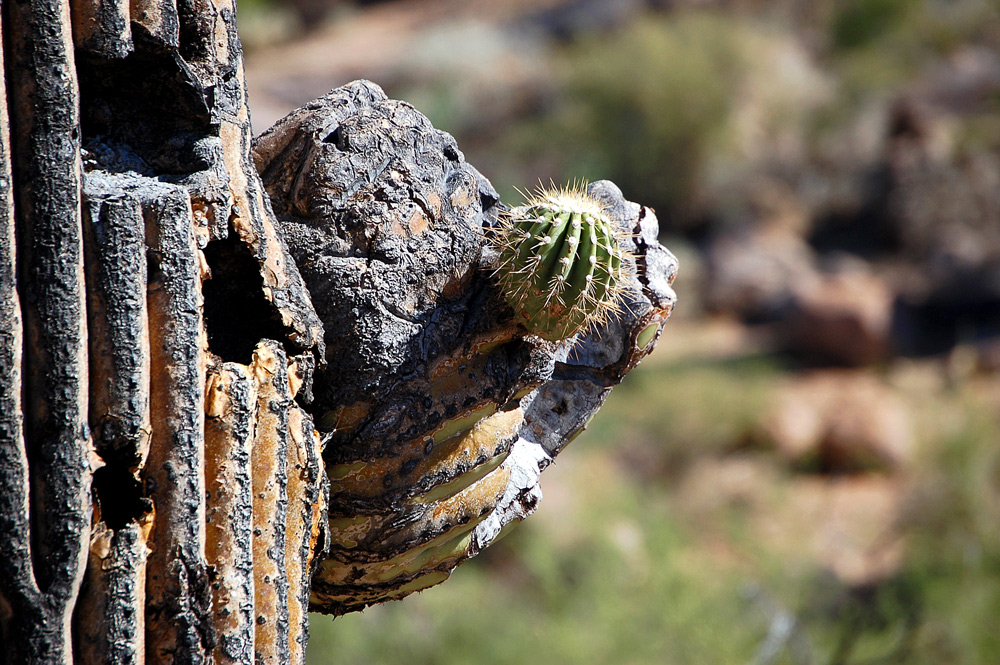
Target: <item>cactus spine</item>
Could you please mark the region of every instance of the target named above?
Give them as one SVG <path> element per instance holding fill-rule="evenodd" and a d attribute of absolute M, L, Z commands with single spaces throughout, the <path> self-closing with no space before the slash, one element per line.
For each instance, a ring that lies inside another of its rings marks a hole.
<path fill-rule="evenodd" d="M 620 242 L 619 233 L 598 202 L 586 194 L 585 187 L 571 187 L 560 190 L 539 190 L 521 207 L 513 209 L 502 222 L 498 233 L 499 257 L 496 274 L 505 298 L 514 311 L 519 322 L 531 332 L 551 341 L 565 339 L 599 322 L 620 308 L 619 297 L 628 281 L 627 271 L 632 264 Z"/>

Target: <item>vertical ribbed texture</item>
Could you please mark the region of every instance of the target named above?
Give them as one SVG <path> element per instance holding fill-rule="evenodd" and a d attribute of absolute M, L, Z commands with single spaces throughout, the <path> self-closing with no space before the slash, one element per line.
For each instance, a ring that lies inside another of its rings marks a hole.
<path fill-rule="evenodd" d="M 31 472 L 30 502 L 31 554 L 35 582 L 43 598 L 21 603 L 7 628 L 7 657 L 12 662 L 71 663 L 70 619 L 84 569 L 89 543 L 90 507 L 89 431 L 87 425 L 87 342 L 80 212 L 79 103 L 68 3 L 52 0 L 3 3 L 5 64 L 10 121 L 18 265 L 24 340 L 23 395 L 25 448 Z"/>
<path fill-rule="evenodd" d="M 75 664 L 80 665 L 139 665 L 145 661 L 145 579 L 148 544 L 149 520 L 130 523 L 113 531 L 102 522 L 95 527 L 91 543 L 89 564 L 74 619 Z"/>
<path fill-rule="evenodd" d="M 287 410 L 292 406 L 285 353 L 280 344 L 266 340 L 259 344 L 254 352 L 251 368 L 258 390 L 257 425 L 253 447 L 253 494 L 254 498 L 253 543 L 255 598 L 256 647 L 255 662 L 262 665 L 283 665 L 287 660 L 289 641 L 288 569 L 285 560 L 288 501 L 287 486 L 287 460 L 290 436 Z"/>
<path fill-rule="evenodd" d="M 139 200 L 121 191 L 89 191 L 85 185 L 83 215 L 87 283 L 90 373 L 91 377 L 89 414 L 96 450 L 105 463 L 105 495 L 99 495 L 98 514 L 102 520 L 94 526 L 87 574 L 74 619 L 74 640 L 77 663 L 92 665 L 111 663 L 131 664 L 145 662 L 145 581 L 148 538 L 152 515 L 134 516 L 144 509 L 121 486 L 135 484 L 148 455 L 151 429 L 149 408 L 150 372 L 148 322 L 146 303 L 146 250 L 144 224 Z M 128 515 L 130 522 L 120 525 L 121 515 Z"/>
<path fill-rule="evenodd" d="M 213 586 L 213 609 L 217 640 L 214 654 L 217 665 L 252 665 L 254 657 L 254 570 L 251 544 L 253 540 L 253 486 L 251 460 L 257 409 L 257 387 L 247 367 L 236 363 L 226 363 L 209 373 L 206 406 L 206 450 L 207 558 L 216 571 Z"/>
<path fill-rule="evenodd" d="M 294 403 L 287 414 L 291 440 L 288 450 L 287 472 L 288 480 L 287 488 L 288 502 L 285 558 L 288 570 L 289 626 L 289 648 L 290 662 L 297 665 L 305 662 L 305 648 L 308 636 L 308 607 L 312 566 L 320 541 L 327 517 L 326 494 L 326 475 L 322 461 L 320 437 L 308 415 Z"/>
<path fill-rule="evenodd" d="M 0 86 L 0 599 L 14 612 L 27 611 L 21 608 L 37 596 L 31 561 L 29 515 L 29 485 L 28 464 L 23 436 L 21 392 L 23 335 L 19 299 L 17 289 L 14 207 L 14 194 L 11 168 L 11 151 L 6 86 Z M 9 621 L 0 611 L 0 638 Z M 3 49 L 0 47 L 0 77 L 3 77 Z M 0 13 L 0 36 L 5 20 Z M 0 662 L 7 662 L 1 653 Z"/>
<path fill-rule="evenodd" d="M 146 299 L 147 266 L 144 222 L 139 201 L 133 196 L 118 192 L 104 198 L 95 193 L 86 197 L 83 208 L 86 246 L 91 391 L 89 412 L 95 447 L 106 463 L 118 465 L 124 471 L 140 469 L 145 463 L 150 441 L 149 387 L 150 383 L 149 326 Z"/>
<path fill-rule="evenodd" d="M 145 479 L 145 490 L 154 503 L 155 517 L 147 578 L 147 661 L 152 664 L 207 663 L 213 638 L 211 626 L 207 567 L 205 563 L 204 396 L 207 357 L 200 286 L 200 274 L 189 199 L 184 188 L 175 187 L 144 204 L 149 267 L 148 300 L 150 328 L 152 439 Z"/>

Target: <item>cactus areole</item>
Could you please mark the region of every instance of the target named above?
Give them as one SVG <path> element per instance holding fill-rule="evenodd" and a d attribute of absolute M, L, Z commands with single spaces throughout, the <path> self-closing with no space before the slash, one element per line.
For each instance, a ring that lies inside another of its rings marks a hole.
<path fill-rule="evenodd" d="M 585 187 L 571 187 L 560 190 L 539 189 L 523 206 L 511 210 L 502 221 L 497 235 L 498 263 L 495 273 L 506 301 L 514 311 L 517 319 L 528 331 L 550 341 L 566 339 L 605 319 L 620 308 L 619 297 L 630 277 L 631 262 L 619 239 L 621 233 L 604 212 L 598 202 L 587 194 Z"/>

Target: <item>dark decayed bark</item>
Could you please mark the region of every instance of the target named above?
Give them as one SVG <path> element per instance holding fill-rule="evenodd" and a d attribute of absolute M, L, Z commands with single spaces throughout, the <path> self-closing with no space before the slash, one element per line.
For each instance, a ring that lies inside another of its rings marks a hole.
<path fill-rule="evenodd" d="M 108 501 L 102 506 L 104 522 L 96 525 L 91 540 L 88 569 L 76 612 L 78 660 L 85 663 L 134 662 L 145 651 L 145 588 L 149 530 L 152 524 L 148 501 L 139 499 L 140 478 L 151 445 L 149 324 L 146 300 L 147 267 L 144 223 L 139 200 L 133 195 L 103 195 L 93 180 L 84 192 L 83 218 L 85 243 L 91 387 L 89 416 L 96 452 L 107 464 L 94 474 L 96 492 L 108 495 L 114 486 L 131 488 L 132 492 L 120 492 L 118 501 Z M 136 503 L 142 503 L 141 514 L 137 517 Z"/>
<path fill-rule="evenodd" d="M 303 663 L 310 609 L 340 614 L 430 587 L 534 510 L 540 497 L 539 474 L 592 417 L 614 385 L 653 347 L 673 306 L 674 257 L 657 243 L 653 211 L 627 202 L 610 182 L 590 184 L 635 257 L 622 313 L 598 328 L 562 343 L 545 342 L 519 328 L 491 276 L 496 255 L 489 244 L 503 206 L 488 180 L 465 161 L 454 140 L 405 103 L 389 100 L 376 85 L 359 81 L 333 91 L 283 119 L 252 146 L 233 0 L 13 0 L 0 4 L 0 636 L 0 663 Z"/>
<path fill-rule="evenodd" d="M 490 183 L 464 160 L 452 137 L 439 131 L 409 105 L 389 99 L 373 84 L 355 81 L 288 115 L 256 140 L 254 155 L 289 244 L 325 326 L 327 363 L 317 371 L 313 409 L 327 442 L 324 455 L 330 478 L 330 553 L 313 582 L 312 608 L 336 614 L 405 595 L 444 580 L 455 566 L 490 543 L 503 527 L 530 514 L 538 500 L 538 474 L 595 413 L 611 389 L 652 348 L 672 308 L 675 259 L 656 241 L 657 225 L 651 210 L 626 202 L 612 183 L 589 186 L 621 231 L 636 260 L 622 313 L 594 331 L 558 345 L 546 342 L 519 329 L 490 276 L 495 258 L 487 242 L 502 207 Z"/>
<path fill-rule="evenodd" d="M 274 224 L 266 197 L 250 162 L 250 130 L 232 2 L 56 1 L 3 3 L 0 21 L 4 63 L 0 115 L 0 639 L 0 663 L 92 663 L 303 662 L 309 568 L 322 542 L 325 476 L 311 419 L 293 400 L 311 366 L 310 353 L 322 346 L 319 320 Z M 265 337 L 276 350 L 273 370 L 286 377 L 281 399 L 264 405 L 289 424 L 285 433 L 296 456 L 275 472 L 274 482 L 287 485 L 285 519 L 273 521 L 274 537 L 282 539 L 271 559 L 296 558 L 282 593 L 288 614 L 271 644 L 254 645 L 252 622 L 270 610 L 255 610 L 252 514 L 271 514 L 277 506 L 250 499 L 251 447 L 264 436 L 257 429 L 257 389 L 229 391 L 229 402 L 206 401 L 208 379 L 228 368 L 250 381 L 251 352 Z M 246 480 L 236 502 L 209 482 L 221 477 Z M 227 601 L 244 621 L 228 627 Z M 294 483 L 280 475 L 294 468 Z M 281 344 L 298 356 L 291 363 Z"/>
<path fill-rule="evenodd" d="M 144 466 L 149 449 L 151 432 L 148 389 L 150 368 L 148 340 L 149 322 L 146 300 L 146 235 L 140 202 L 135 196 L 104 196 L 92 186 L 84 195 L 84 222 L 88 294 L 88 325 L 91 375 L 90 418 L 95 448 L 103 460 L 115 462 L 115 467 L 137 470 Z"/>
<path fill-rule="evenodd" d="M 151 499 L 156 510 L 147 575 L 147 652 L 156 663 L 173 659 L 204 663 L 215 639 L 209 619 L 208 571 L 205 561 L 204 405 L 203 399 L 207 358 L 197 260 L 189 197 L 182 187 L 168 186 L 147 204 L 146 219 L 149 265 L 147 287 L 150 318 L 151 374 L 157 378 L 151 385 L 151 419 L 153 435 L 144 483 L 145 495 Z"/>
<path fill-rule="evenodd" d="M 16 288 L 16 259 L 14 207 L 9 119 L 5 93 L 0 98 L 0 624 L 5 638 L 21 637 L 12 623 L 13 612 L 37 599 L 38 593 L 33 574 L 30 552 L 28 463 L 23 436 L 21 398 L 21 373 L 23 334 L 19 297 Z M 4 20 L 0 14 L 0 47 L 5 37 Z M 3 72 L 4 50 L 0 48 L 0 72 Z"/>
<path fill-rule="evenodd" d="M 5 565 L 18 576 L 3 583 L 11 615 L 4 628 L 8 657 L 15 662 L 59 663 L 71 660 L 70 618 L 84 571 L 89 541 L 90 491 L 86 331 L 80 205 L 80 166 L 77 87 L 71 40 L 68 8 L 57 0 L 24 3 L 4 3 L 2 20 L 5 74 L 11 84 L 7 86 L 17 265 L 14 277 L 19 286 L 23 333 L 21 377 L 24 452 L 29 468 L 30 483 L 25 487 L 16 431 L 3 445 L 13 448 L 15 465 L 3 467 L 5 492 L 14 492 L 14 505 L 24 511 L 26 498 L 31 503 L 26 515 L 15 517 L 21 539 L 15 560 Z M 19 496 L 27 488 L 29 497 Z"/>
<path fill-rule="evenodd" d="M 73 628 L 75 648 L 74 662 L 89 664 L 143 662 L 145 649 L 146 565 L 148 554 L 148 536 L 151 520 L 147 518 L 140 521 L 133 521 L 114 529 L 101 522 L 94 527 L 86 576 L 76 609 Z"/>

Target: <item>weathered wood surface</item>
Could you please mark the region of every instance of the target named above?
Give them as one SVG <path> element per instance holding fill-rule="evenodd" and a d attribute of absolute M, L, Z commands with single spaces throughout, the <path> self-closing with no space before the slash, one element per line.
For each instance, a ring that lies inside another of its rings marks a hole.
<path fill-rule="evenodd" d="M 23 331 L 19 294 L 16 288 L 16 238 L 14 212 L 15 196 L 12 175 L 10 128 L 6 94 L 0 94 L 0 621 L 5 639 L 23 639 L 22 633 L 26 628 L 15 625 L 12 614 L 22 606 L 37 599 L 37 587 L 33 574 L 30 547 L 30 496 L 28 463 L 23 430 L 22 391 Z M 6 39 L 5 18 L 0 14 L 0 43 Z M 4 49 L 0 47 L 0 72 L 3 72 Z"/>
<path fill-rule="evenodd" d="M 82 663 L 133 662 L 145 651 L 146 569 L 152 520 L 148 500 L 139 499 L 140 478 L 149 452 L 152 429 L 150 421 L 150 377 L 149 320 L 146 299 L 147 266 L 144 222 L 139 199 L 116 190 L 103 191 L 93 179 L 84 190 L 83 214 L 88 300 L 88 325 L 91 386 L 89 415 L 96 454 L 106 463 L 93 474 L 94 493 L 108 497 L 117 492 L 117 500 L 106 499 L 98 507 L 104 520 L 93 527 L 87 573 L 75 613 L 76 660 Z M 114 486 L 131 488 L 131 492 L 111 490 Z"/>
<path fill-rule="evenodd" d="M 315 429 L 293 396 L 307 393 L 312 351 L 322 348 L 321 324 L 280 236 L 250 157 L 250 131 L 234 5 L 227 1 L 44 0 L 0 5 L 3 83 L 0 98 L 0 642 L 2 663 L 112 663 L 303 662 L 309 570 L 323 540 L 325 481 Z M 257 388 L 213 390 L 207 379 L 235 372 L 249 381 L 252 351 L 264 340 L 277 350 L 272 363 L 282 397 L 263 406 L 287 422 L 290 458 L 272 480 L 287 485 L 285 519 L 273 522 L 277 559 L 296 558 L 283 593 L 290 612 L 271 643 L 255 644 L 256 609 L 252 527 L 253 513 L 272 514 L 276 506 L 236 491 L 219 492 L 219 482 L 252 476 L 251 446 L 266 436 L 257 428 Z"/>
<path fill-rule="evenodd" d="M 548 343 L 521 330 L 496 290 L 489 238 L 502 206 L 491 184 L 464 160 L 452 137 L 439 131 L 409 105 L 389 99 L 372 83 L 356 82 L 332 92 L 287 116 L 256 140 L 254 155 L 287 240 L 326 328 L 326 366 L 317 369 L 313 410 L 327 443 L 324 454 L 330 478 L 330 553 L 313 582 L 312 608 L 336 614 L 397 597 L 442 581 L 457 564 L 481 550 L 508 524 L 532 512 L 539 497 L 538 474 L 593 415 L 612 388 L 652 347 L 673 307 L 674 257 L 657 243 L 657 222 L 651 210 L 627 202 L 610 182 L 590 186 L 627 239 L 637 263 L 622 314 L 599 329 L 561 344 Z"/>
<path fill-rule="evenodd" d="M 214 622 L 217 634 L 214 658 L 219 665 L 252 663 L 255 649 L 254 551 L 245 544 L 253 540 L 253 490 L 251 458 L 256 428 L 257 389 L 248 367 L 237 363 L 225 363 L 211 369 L 206 394 L 206 450 L 207 556 L 216 565 L 213 599 Z"/>

